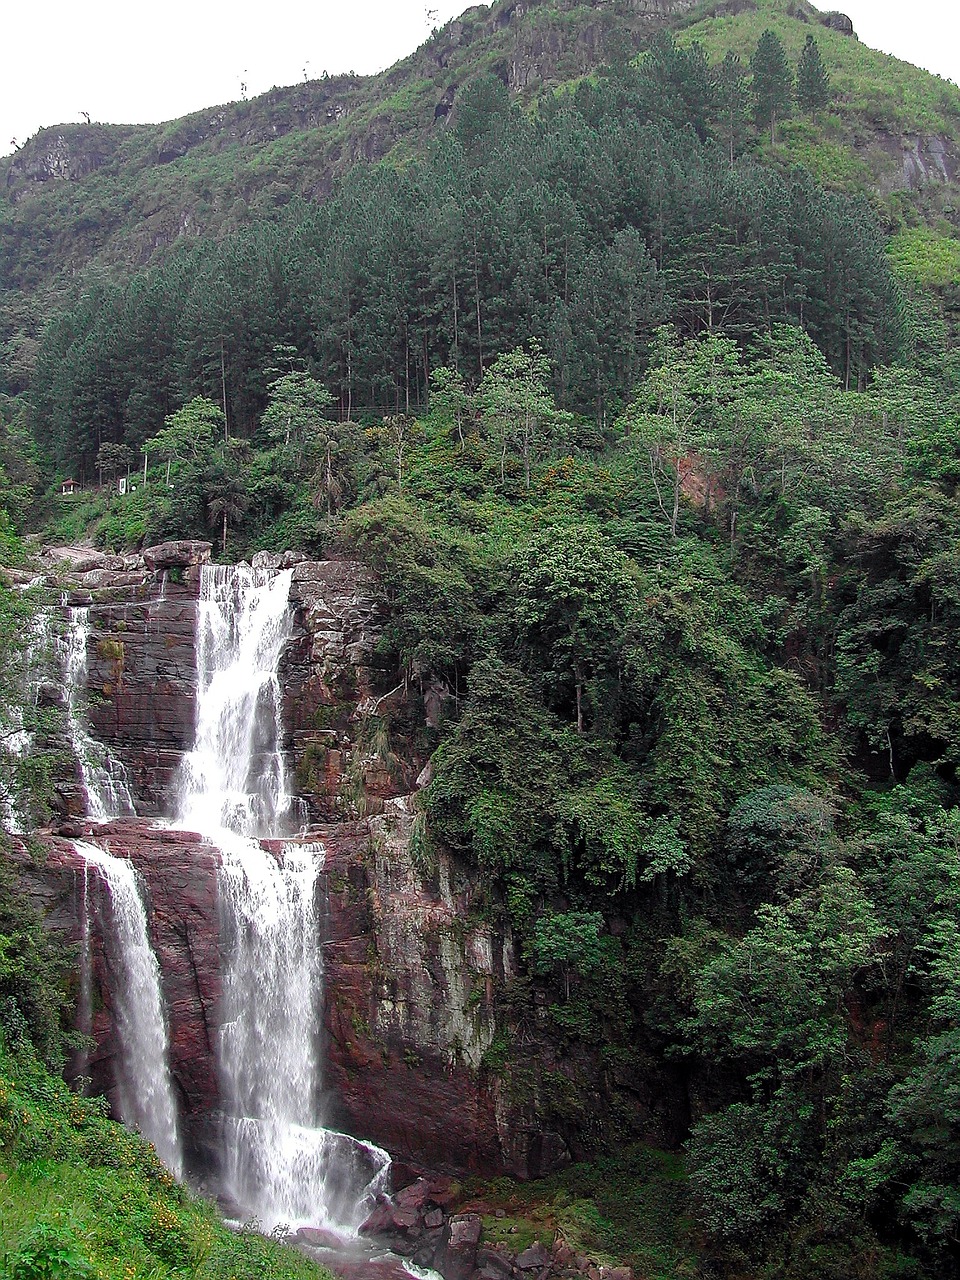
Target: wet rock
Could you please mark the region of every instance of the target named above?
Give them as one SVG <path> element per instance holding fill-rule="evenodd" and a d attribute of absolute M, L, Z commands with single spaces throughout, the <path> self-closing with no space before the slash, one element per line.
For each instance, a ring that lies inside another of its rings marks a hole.
<path fill-rule="evenodd" d="M 342 1247 L 342 1241 L 335 1233 L 321 1228 L 301 1227 L 295 1233 L 294 1240 L 308 1245 L 313 1248 L 336 1250 Z"/>
<path fill-rule="evenodd" d="M 262 551 L 256 553 L 251 560 L 251 566 L 255 569 L 271 571 L 278 571 L 292 568 L 307 561 L 308 557 L 298 552 L 293 551 L 277 552 Z"/>
<path fill-rule="evenodd" d="M 426 1268 L 432 1267 L 436 1250 L 435 1244 L 431 1242 L 426 1244 L 421 1244 L 413 1255 L 412 1260 L 415 1265 Z"/>
<path fill-rule="evenodd" d="M 144 586 L 144 574 L 141 572 L 118 569 L 98 568 L 79 574 L 79 583 L 84 590 L 93 591 L 108 589 L 135 588 Z"/>
<path fill-rule="evenodd" d="M 433 1229 L 443 1226 L 444 1216 L 442 1209 L 437 1208 L 428 1211 L 424 1216 L 424 1226 L 428 1229 Z"/>
<path fill-rule="evenodd" d="M 415 1182 L 423 1176 L 423 1171 L 418 1167 L 407 1163 L 402 1160 L 395 1159 L 391 1161 L 390 1170 L 391 1187 L 394 1194 L 403 1188 Z"/>
<path fill-rule="evenodd" d="M 395 1206 L 387 1196 L 380 1196 L 368 1217 L 359 1227 L 358 1232 L 361 1236 L 372 1236 L 388 1234 L 396 1229 L 394 1217 Z"/>
<path fill-rule="evenodd" d="M 430 1198 L 430 1184 L 428 1180 L 421 1177 L 415 1182 L 397 1192 L 394 1198 L 397 1206 L 418 1213 L 424 1208 Z"/>
<path fill-rule="evenodd" d="M 485 1280 L 506 1280 L 513 1275 L 513 1260 L 504 1246 L 481 1246 L 477 1252 L 477 1265 L 480 1276 Z"/>
<path fill-rule="evenodd" d="M 253 556 L 251 562 L 251 566 L 254 570 L 273 571 L 277 571 L 281 569 L 283 562 L 283 554 L 266 551 L 259 551 Z"/>
<path fill-rule="evenodd" d="M 35 581 L 35 575 L 29 572 L 5 566 L 0 566 L 0 578 L 10 586 L 29 586 Z"/>

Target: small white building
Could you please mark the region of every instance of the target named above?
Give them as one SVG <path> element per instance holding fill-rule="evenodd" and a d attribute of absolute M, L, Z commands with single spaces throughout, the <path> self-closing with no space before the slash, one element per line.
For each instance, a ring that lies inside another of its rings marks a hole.
<path fill-rule="evenodd" d="M 61 491 L 63 496 L 70 496 L 79 492 L 81 488 L 80 484 L 75 480 L 71 478 L 63 481 Z"/>

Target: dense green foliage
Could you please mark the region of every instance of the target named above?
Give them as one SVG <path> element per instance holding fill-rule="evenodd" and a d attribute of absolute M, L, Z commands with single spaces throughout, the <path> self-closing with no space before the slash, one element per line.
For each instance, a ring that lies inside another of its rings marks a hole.
<path fill-rule="evenodd" d="M 484 1214 L 484 1240 L 505 1243 L 510 1250 L 520 1250 L 537 1240 L 549 1247 L 558 1236 L 575 1252 L 631 1266 L 638 1275 L 657 1280 L 694 1274 L 695 1260 L 693 1225 L 687 1216 L 683 1168 L 677 1157 L 641 1146 L 629 1147 L 588 1164 L 577 1164 L 535 1183 L 518 1184 L 502 1178 L 491 1182 L 467 1181 L 462 1189 L 466 1198 L 459 1208 Z"/>
<path fill-rule="evenodd" d="M 757 0 L 720 13 L 695 8 L 635 49 L 633 27 L 605 30 L 603 67 L 522 105 L 506 93 L 501 30 L 476 44 L 449 123 L 422 149 L 349 170 L 321 206 L 285 196 L 266 218 L 255 204 L 138 272 L 82 276 L 31 349 L 10 347 L 0 408 L 0 490 L 10 562 L 27 500 L 58 473 L 134 475 L 136 492 L 43 498 L 25 519 L 115 549 L 206 531 L 224 557 L 287 547 L 359 557 L 376 571 L 385 625 L 378 659 L 410 691 L 406 708 L 377 729 L 432 755 L 432 780 L 419 792 L 418 861 L 427 872 L 438 846 L 453 852 L 481 887 L 475 908 L 515 932 L 523 971 L 499 993 L 502 1025 L 482 1067 L 532 1099 L 581 1157 L 622 1145 L 634 1153 L 574 1169 L 541 1192 L 561 1197 L 552 1224 L 651 1273 L 879 1280 L 960 1274 L 960 1021 L 958 895 L 960 720 L 960 240 L 949 196 L 898 195 L 884 206 L 873 190 L 869 127 L 938 131 L 956 139 L 958 93 L 820 26 L 803 5 Z M 58 962 L 35 928 L 0 910 L 0 1012 L 9 1044 L 30 1038 L 51 1064 L 58 1053 Z M 685 1181 L 631 1143 L 650 1138 L 648 1095 L 660 1090 L 683 1116 Z M 433 81 L 396 76 L 392 111 L 429 114 Z M 530 1027 L 554 1043 L 558 1068 L 536 1074 L 525 1050 Z M 545 30 L 584 21 L 590 6 L 530 6 Z M 12 633 L 30 601 L 0 594 L 0 640 Z M 16 1248 L 75 1248 L 84 1235 L 20 1242 Z M 623 1205 L 664 1244 L 641 1249 Z"/>
<path fill-rule="evenodd" d="M 639 64 L 545 102 L 534 119 L 513 111 L 499 80 L 483 81 L 464 90 L 457 124 L 423 159 L 404 168 L 356 168 L 321 209 L 292 206 L 284 216 L 217 242 L 199 241 L 126 285 L 95 283 L 47 330 L 38 354 L 34 416 L 56 466 L 90 477 L 104 441 L 141 448 L 179 403 L 199 391 L 225 406 L 234 435 L 253 437 L 276 369 L 276 351 L 292 348 L 305 369 L 332 393 L 343 415 L 405 413 L 427 403 L 431 371 L 450 366 L 474 384 L 493 359 L 536 337 L 550 370 L 557 404 L 608 424 L 625 403 L 644 364 L 650 329 L 672 319 L 686 335 L 719 328 L 744 336 L 775 321 L 802 323 L 849 386 L 863 381 L 874 362 L 894 358 L 903 344 L 902 304 L 885 257 L 879 226 L 867 204 L 821 189 L 803 172 L 783 174 L 728 155 L 729 106 L 716 91 L 714 71 L 664 39 Z M 485 105 L 482 135 L 467 114 L 474 99 Z M 698 136 L 684 125 L 698 119 Z"/>

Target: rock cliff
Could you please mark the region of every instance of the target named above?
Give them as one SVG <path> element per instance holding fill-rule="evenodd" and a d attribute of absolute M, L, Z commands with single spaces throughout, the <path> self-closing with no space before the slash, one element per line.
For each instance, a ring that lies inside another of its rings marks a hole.
<path fill-rule="evenodd" d="M 536 1176 L 561 1166 L 602 1136 L 600 1116 L 609 1115 L 609 1082 L 598 1059 L 573 1055 L 550 1034 L 546 993 L 521 1033 L 529 1066 L 512 1078 L 504 1068 L 503 1039 L 517 1035 L 502 1001 L 521 969 L 507 928 L 477 909 L 479 889 L 469 872 L 443 851 L 424 855 L 417 837 L 416 788 L 429 774 L 410 723 L 435 714 L 430 689 L 414 696 L 377 657 L 378 621 L 372 578 L 361 565 L 342 561 L 317 562 L 289 555 L 259 558 L 259 567 L 292 569 L 293 634 L 281 661 L 285 739 L 308 840 L 323 844 L 325 1082 L 328 1122 L 382 1145 L 403 1161 L 434 1170 Z M 70 605 L 88 608 L 87 697 L 93 729 L 128 770 L 141 816 L 99 826 L 94 836 L 116 856 L 130 858 L 141 873 L 150 902 L 150 923 L 170 1014 L 171 1064 L 196 1165 L 202 1166 L 214 1145 L 219 1089 L 214 1065 L 221 963 L 216 882 L 218 851 L 191 833 L 154 826 L 144 819 L 171 814 L 171 784 L 182 754 L 192 743 L 196 686 L 194 636 L 200 568 L 211 552 L 208 544 L 173 543 L 130 558 L 91 557 L 49 567 Z M 84 868 L 71 843 L 95 833 L 73 806 L 56 827 L 39 835 L 47 856 L 40 866 L 20 854 L 25 879 L 50 912 L 50 921 L 79 942 L 84 920 Z M 111 1097 L 115 1053 L 109 953 L 102 944 L 106 906 L 88 879 L 86 905 L 92 920 L 95 1051 L 74 1069 Z M 669 1143 L 676 1103 L 654 1078 L 629 1084 L 636 1132 Z M 565 1122 L 556 1117 L 541 1082 L 579 1090 L 580 1102 Z"/>
<path fill-rule="evenodd" d="M 376 662 L 377 619 L 370 575 L 358 564 L 263 556 L 259 568 L 291 568 L 295 627 L 281 665 L 286 743 L 309 834 L 324 845 L 325 1009 L 329 1106 L 333 1120 L 408 1160 L 451 1170 L 533 1173 L 567 1157 L 560 1137 L 545 1138 L 483 1062 L 496 1030 L 494 994 L 515 971 L 512 943 L 485 924 L 467 924 L 473 889 L 447 858 L 428 873 L 418 868 L 411 847 L 412 793 L 425 762 L 413 749 L 392 750 L 385 726 L 389 714 L 404 702 L 404 692 Z M 142 875 L 150 903 L 150 923 L 170 1016 L 171 1066 L 196 1156 L 202 1156 L 217 1113 L 218 1091 L 214 1062 L 220 971 L 216 883 L 217 851 L 194 834 L 155 827 L 143 819 L 171 814 L 171 785 L 182 755 L 192 742 L 196 688 L 195 626 L 200 567 L 209 557 L 209 544 L 173 543 L 126 559 L 88 554 L 46 566 L 70 606 L 89 610 L 86 695 L 92 729 L 127 770 L 141 816 L 97 827 L 73 814 L 41 837 L 47 856 L 39 868 L 21 854 L 24 878 L 49 911 L 51 922 L 80 942 L 85 909 L 83 864 L 70 841 L 94 837 L 115 856 L 130 858 Z M 116 1053 L 109 952 L 103 943 L 107 907 L 98 886 L 86 880 L 93 949 L 95 1051 L 74 1070 L 91 1077 L 94 1088 L 113 1096 Z"/>

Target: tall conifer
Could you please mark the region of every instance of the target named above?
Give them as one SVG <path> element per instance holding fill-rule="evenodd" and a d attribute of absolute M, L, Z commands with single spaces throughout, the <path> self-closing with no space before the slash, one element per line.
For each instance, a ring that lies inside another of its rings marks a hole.
<path fill-rule="evenodd" d="M 832 87 L 830 79 L 822 60 L 817 42 L 812 35 L 808 35 L 798 63 L 797 82 L 797 103 L 803 111 L 816 112 L 824 107 L 830 102 L 832 95 Z"/>
<path fill-rule="evenodd" d="M 776 142 L 776 129 L 778 121 L 789 114 L 793 100 L 793 75 L 783 45 L 775 33 L 768 29 L 762 35 L 750 63 L 753 78 L 752 89 L 755 102 L 755 118 L 759 128 L 770 128 L 772 144 Z"/>

